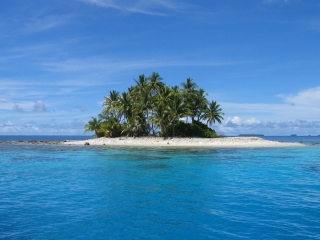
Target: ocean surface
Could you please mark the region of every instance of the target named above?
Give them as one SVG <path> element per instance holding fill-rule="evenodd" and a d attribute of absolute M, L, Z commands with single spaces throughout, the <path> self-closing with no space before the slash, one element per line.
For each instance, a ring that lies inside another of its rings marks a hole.
<path fill-rule="evenodd" d="M 0 146 L 0 239 L 320 239 L 320 143 L 320 137 L 264 137 L 272 140 L 287 141 L 291 140 L 307 143 L 307 147 L 271 148 L 214 149 L 188 148 L 132 148 L 97 146 L 77 146 L 10 144 L 2 142 Z M 59 140 L 75 140 L 71 136 Z M 31 140 L 49 140 L 51 139 L 37 139 L 33 135 Z M 2 135 L 0 141 L 7 141 Z M 16 138 L 10 140 L 25 140 Z"/>
<path fill-rule="evenodd" d="M 94 136 L 86 135 L 79 135 L 81 136 L 75 135 L 0 135 L 0 141 L 34 141 L 32 140 L 41 141 L 55 141 L 74 140 L 83 140 L 92 139 L 93 137 Z"/>

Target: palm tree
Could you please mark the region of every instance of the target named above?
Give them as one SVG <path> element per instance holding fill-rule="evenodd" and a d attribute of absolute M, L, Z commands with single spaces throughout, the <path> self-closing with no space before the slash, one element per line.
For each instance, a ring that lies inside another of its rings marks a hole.
<path fill-rule="evenodd" d="M 152 118 L 153 114 L 153 110 L 152 106 L 154 105 L 155 98 L 164 87 L 164 83 L 162 81 L 161 83 L 162 79 L 160 76 L 157 72 L 153 72 L 152 75 L 147 79 L 149 80 L 147 88 L 147 93 L 149 96 L 148 101 L 149 99 L 149 105 L 148 103 L 151 116 Z M 155 135 L 155 127 L 153 123 L 154 122 L 151 122 L 150 129 L 150 133 L 152 132 L 153 135 Z"/>
<path fill-rule="evenodd" d="M 188 105 L 191 111 L 190 112 L 190 116 L 192 120 L 192 124 L 194 122 L 195 118 L 198 114 L 197 107 L 197 102 L 196 104 L 197 98 L 196 94 L 198 93 L 197 89 L 198 87 L 196 83 L 195 82 L 194 83 L 192 78 L 187 78 L 186 82 L 182 83 L 181 86 L 183 87 L 183 91 L 184 101 L 187 102 Z M 187 118 L 188 120 L 188 115 Z"/>
<path fill-rule="evenodd" d="M 191 104 L 191 110 L 193 114 L 192 115 L 193 117 L 197 117 L 197 121 L 199 121 L 202 117 L 203 114 L 207 107 L 208 101 L 206 98 L 207 94 L 205 93 L 204 89 L 199 89 L 199 91 L 196 91 L 193 96 L 193 98 Z"/>
<path fill-rule="evenodd" d="M 174 93 L 170 88 L 171 87 L 165 86 L 160 90 L 159 94 L 157 94 L 154 98 L 152 105 L 154 110 L 154 108 L 157 108 L 162 107 L 168 105 L 168 104 L 171 100 Z"/>
<path fill-rule="evenodd" d="M 102 122 L 100 128 L 99 133 L 100 133 L 107 137 L 116 137 L 121 136 L 121 130 L 122 132 L 121 126 L 119 122 L 116 118 L 110 118 L 108 121 Z"/>
<path fill-rule="evenodd" d="M 158 94 L 154 96 L 153 102 L 152 105 L 152 112 L 151 121 L 153 125 L 154 123 L 154 127 L 160 127 L 161 131 L 161 134 L 164 134 L 165 126 L 169 124 L 168 118 L 167 109 L 166 111 L 167 106 L 171 100 L 174 93 L 173 92 L 170 87 L 166 86 L 163 86 L 160 90 Z M 153 128 L 154 132 L 156 131 Z"/>
<path fill-rule="evenodd" d="M 132 105 L 133 105 L 131 101 L 131 97 L 129 93 L 125 92 L 123 92 L 119 97 L 118 102 L 116 108 L 119 112 L 119 115 L 122 116 L 123 116 L 124 120 L 126 120 L 132 116 Z"/>
<path fill-rule="evenodd" d="M 209 105 L 205 111 L 204 116 L 203 114 L 203 119 L 206 119 L 208 125 L 213 126 L 211 125 L 217 121 L 220 125 L 222 122 L 224 113 L 223 113 L 221 108 L 219 104 L 216 103 L 216 101 L 212 101 Z"/>
<path fill-rule="evenodd" d="M 165 135 L 168 125 L 172 125 L 172 136 L 175 137 L 175 128 L 180 118 L 187 117 L 191 117 L 193 123 L 197 118 L 197 121 L 204 120 L 210 125 L 216 121 L 220 123 L 224 115 L 218 103 L 214 102 L 209 103 L 206 97 L 207 95 L 203 89 L 199 89 L 196 83 L 191 78 L 187 78 L 186 82 L 181 84 L 182 90 L 177 86 L 171 87 L 164 84 L 161 77 L 157 72 L 153 72 L 151 76 L 147 77 L 143 74 L 139 76 L 138 80 L 134 80 L 136 84 L 128 89 L 128 91 L 120 94 L 116 91 L 110 91 L 109 96 L 105 97 L 104 108 L 101 114 L 96 118 L 92 118 L 85 126 L 85 132 L 91 131 L 95 131 L 95 137 L 99 137 L 103 134 L 109 136 L 118 136 L 124 133 L 135 136 L 156 134 L 156 131 L 161 129 L 161 133 Z"/>
<path fill-rule="evenodd" d="M 186 92 L 190 93 L 196 91 L 194 90 L 198 88 L 198 87 L 196 83 L 192 81 L 194 80 L 191 78 L 187 78 L 186 82 L 182 83 L 181 85 Z"/>
<path fill-rule="evenodd" d="M 138 136 L 142 133 L 144 133 L 144 127 L 142 123 L 141 125 L 141 119 L 140 121 L 139 116 L 129 117 L 128 121 L 123 124 L 123 129 L 121 133 L 126 133 L 128 137 L 129 136 L 134 136 L 134 137 Z"/>
<path fill-rule="evenodd" d="M 189 109 L 186 103 L 185 103 L 181 94 L 177 94 L 173 95 L 172 99 L 166 107 L 166 112 L 168 115 L 168 119 L 170 123 L 172 126 L 172 137 L 176 136 L 175 135 L 175 126 L 179 119 L 188 115 L 190 110 Z"/>
<path fill-rule="evenodd" d="M 181 92 L 178 86 L 176 85 L 172 87 L 171 88 L 172 94 L 180 94 Z"/>
<path fill-rule="evenodd" d="M 106 101 L 102 104 L 104 105 L 111 106 L 116 102 L 117 102 L 119 96 L 119 92 L 118 92 L 114 90 L 112 91 L 110 91 L 110 93 L 108 97 L 104 97 L 106 98 Z"/>
<path fill-rule="evenodd" d="M 139 116 L 139 123 L 145 127 L 145 131 L 149 133 L 150 132 L 148 120 L 149 120 L 149 112 L 151 108 L 151 103 L 149 95 L 146 91 L 145 91 L 140 94 L 138 100 L 137 98 L 137 102 L 134 103 L 133 108 L 133 115 L 135 116 Z"/>
<path fill-rule="evenodd" d="M 104 114 L 108 114 L 112 116 L 112 117 L 116 117 L 119 118 L 119 117 L 116 110 L 118 104 L 119 96 L 119 92 L 118 92 L 114 90 L 112 91 L 110 91 L 110 93 L 108 97 L 105 97 L 106 100 L 105 101 L 103 104 L 103 106 L 106 106 L 104 110 L 103 111 Z"/>
<path fill-rule="evenodd" d="M 95 136 L 95 138 L 99 136 L 99 132 L 101 121 L 101 120 L 94 117 L 93 116 L 91 121 L 90 119 L 86 125 L 85 123 L 85 128 L 84 132 L 86 132 L 84 133 L 94 131 L 95 133 L 94 138 Z"/>
<path fill-rule="evenodd" d="M 151 95 L 157 95 L 155 94 L 159 93 L 160 89 L 162 89 L 164 87 L 164 83 L 161 82 L 162 79 L 158 73 L 154 72 L 153 72 L 151 76 L 147 79 L 149 79 L 148 87 L 150 91 Z"/>
<path fill-rule="evenodd" d="M 170 100 L 170 98 L 173 93 L 173 91 L 169 88 L 171 87 L 166 86 L 164 87 L 160 90 L 158 97 L 159 95 L 159 99 L 163 104 L 167 104 Z"/>
<path fill-rule="evenodd" d="M 161 133 L 162 134 L 164 134 L 165 130 L 165 128 L 168 124 L 169 122 L 168 117 L 168 113 L 167 113 L 165 105 L 161 104 L 158 104 L 154 106 L 153 111 L 153 116 L 151 116 L 151 120 L 153 124 L 154 123 L 156 127 L 160 127 Z"/>
<path fill-rule="evenodd" d="M 138 80 L 136 80 L 134 78 L 135 83 L 136 81 L 136 86 L 132 88 L 132 91 L 135 92 L 136 95 L 134 96 L 139 96 L 140 93 L 146 91 L 147 85 L 148 87 L 149 79 L 150 78 L 146 78 L 143 73 L 141 76 L 140 74 Z"/>

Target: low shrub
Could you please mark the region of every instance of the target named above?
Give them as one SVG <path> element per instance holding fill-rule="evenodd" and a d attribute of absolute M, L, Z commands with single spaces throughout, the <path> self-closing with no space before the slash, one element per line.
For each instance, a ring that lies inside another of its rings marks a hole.
<path fill-rule="evenodd" d="M 179 121 L 175 126 L 175 136 L 182 137 L 195 137 L 210 138 L 214 138 L 218 137 L 218 136 L 214 130 L 210 128 L 205 124 L 199 121 L 195 121 L 192 123 L 186 123 L 182 121 Z M 169 136 L 172 135 L 173 126 L 171 125 L 170 125 L 166 127 L 165 132 L 165 136 Z"/>

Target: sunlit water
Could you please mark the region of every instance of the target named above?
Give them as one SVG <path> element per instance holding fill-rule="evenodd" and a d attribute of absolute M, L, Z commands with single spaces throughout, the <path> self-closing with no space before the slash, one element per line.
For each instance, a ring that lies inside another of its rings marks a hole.
<path fill-rule="evenodd" d="M 320 146 L 316 144 L 301 148 L 225 149 L 114 148 L 86 146 L 45 146 L 0 144 L 0 238 L 9 239 L 208 239 L 320 239 Z"/>

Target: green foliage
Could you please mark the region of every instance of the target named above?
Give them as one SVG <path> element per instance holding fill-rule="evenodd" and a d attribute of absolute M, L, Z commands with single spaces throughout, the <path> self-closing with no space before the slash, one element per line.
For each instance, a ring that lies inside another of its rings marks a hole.
<path fill-rule="evenodd" d="M 175 135 L 181 137 L 195 137 L 210 138 L 214 138 L 218 137 L 218 136 L 214 130 L 210 128 L 206 125 L 198 121 L 194 121 L 193 123 L 186 123 L 182 121 L 180 121 L 176 124 L 175 129 Z M 165 137 L 167 132 L 168 133 L 172 132 L 172 125 L 168 125 L 170 126 L 167 126 L 163 135 Z"/>
<path fill-rule="evenodd" d="M 129 118 L 127 122 L 123 123 L 122 126 L 123 129 L 121 133 L 123 133 L 130 137 L 135 137 L 147 135 L 147 133 L 146 124 L 141 121 L 141 117 L 140 119 L 138 115 L 137 117 L 133 117 Z"/>
<path fill-rule="evenodd" d="M 83 127 L 85 128 L 84 132 L 87 133 L 85 132 L 90 132 L 94 131 L 95 133 L 94 137 L 96 137 L 94 138 L 100 137 L 99 132 L 99 130 L 101 126 L 101 120 L 96 118 L 92 117 L 92 120 L 89 120 L 87 124 Z"/>
<path fill-rule="evenodd" d="M 85 126 L 85 132 L 91 131 L 95 131 L 95 137 L 107 136 L 108 137 L 117 137 L 122 135 L 133 136 L 149 136 L 158 134 L 162 136 L 173 136 L 189 137 L 193 136 L 202 137 L 217 137 L 216 132 L 199 121 L 203 121 L 210 125 L 216 122 L 221 123 L 223 113 L 220 105 L 213 101 L 211 103 L 206 99 L 207 94 L 204 89 L 199 88 L 197 84 L 190 77 L 182 85 L 182 90 L 177 86 L 170 87 L 164 84 L 159 74 L 154 71 L 151 76 L 147 77 L 143 74 L 139 76 L 138 80 L 134 80 L 136 85 L 128 88 L 128 91 L 121 93 L 114 90 L 110 91 L 103 104 L 104 108 L 102 113 L 98 114 L 98 118 L 93 118 Z M 188 124 L 180 121 L 181 118 L 192 119 L 192 123 Z"/>
<path fill-rule="evenodd" d="M 221 108 L 219 104 L 218 105 L 216 101 L 213 101 L 207 105 L 205 109 L 202 118 L 207 120 L 207 125 L 208 123 L 211 127 L 213 122 L 214 124 L 216 121 L 221 124 L 222 122 L 224 113 L 223 113 Z"/>
<path fill-rule="evenodd" d="M 100 136 L 113 137 L 117 137 L 121 136 L 122 128 L 121 124 L 120 124 L 116 118 L 111 118 L 106 121 L 102 122 L 100 128 L 99 132 Z"/>

